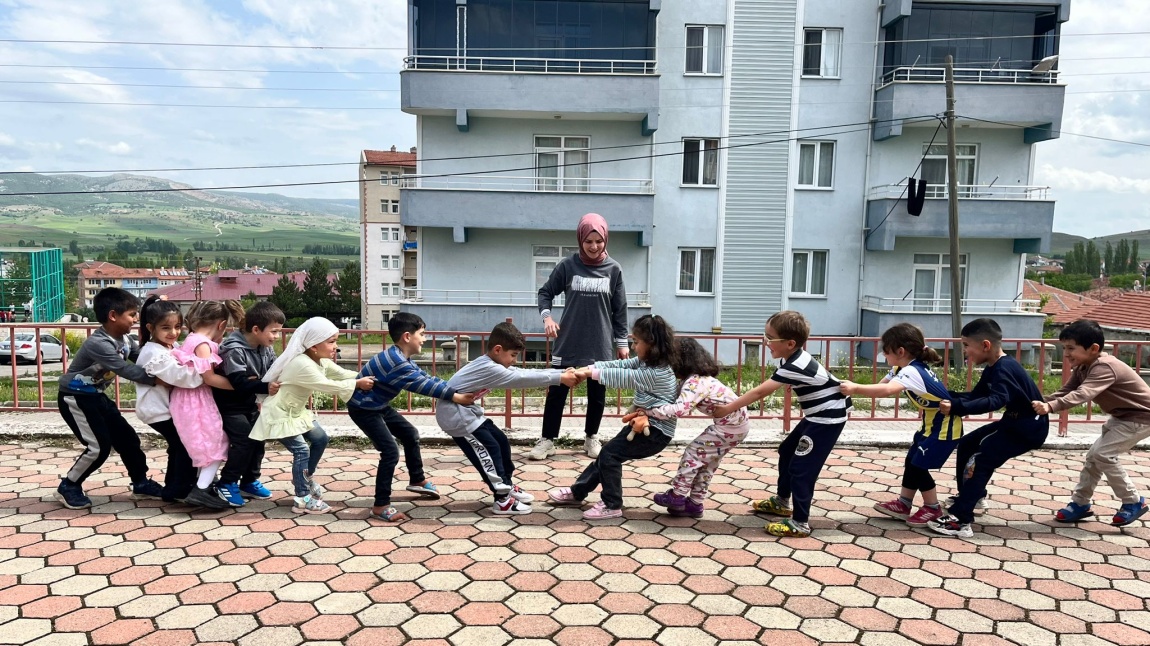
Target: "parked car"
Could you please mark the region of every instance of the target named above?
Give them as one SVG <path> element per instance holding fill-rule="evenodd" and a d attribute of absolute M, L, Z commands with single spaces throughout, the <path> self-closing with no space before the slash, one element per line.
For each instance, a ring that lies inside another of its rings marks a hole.
<path fill-rule="evenodd" d="M 36 335 L 31 333 L 17 333 L 15 337 L 16 359 L 36 363 L 38 358 L 43 362 L 62 361 L 63 351 L 60 340 L 52 335 L 42 333 L 39 337 L 39 358 L 37 353 Z M 0 363 L 10 363 L 12 356 L 12 346 L 9 340 L 0 341 Z"/>

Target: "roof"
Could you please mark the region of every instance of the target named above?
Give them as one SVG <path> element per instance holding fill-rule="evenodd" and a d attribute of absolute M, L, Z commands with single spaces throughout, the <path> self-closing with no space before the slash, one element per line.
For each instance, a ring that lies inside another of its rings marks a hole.
<path fill-rule="evenodd" d="M 1054 317 L 1055 323 L 1068 323 L 1078 319 L 1089 319 L 1095 321 L 1104 328 L 1145 332 L 1150 332 L 1150 293 L 1140 292 L 1125 292 L 1112 299 L 1090 307 L 1081 308 Z"/>
<path fill-rule="evenodd" d="M 1022 297 L 1025 300 L 1041 300 L 1042 295 L 1049 295 L 1049 300 L 1041 311 L 1045 314 L 1057 317 L 1062 314 L 1076 311 L 1086 307 L 1092 307 L 1101 303 L 1099 300 L 1048 285 L 1028 279 L 1024 281 Z"/>
<path fill-rule="evenodd" d="M 270 296 L 281 275 L 273 273 L 263 274 L 240 274 L 234 277 L 234 280 L 222 281 L 219 275 L 204 275 L 200 300 L 222 300 L 233 299 L 238 300 L 253 292 L 258 296 L 264 298 Z M 196 300 L 194 280 L 154 290 L 150 293 L 166 296 L 168 300 L 176 302 Z M 288 274 L 298 286 L 302 289 L 307 273 L 302 271 Z"/>
<path fill-rule="evenodd" d="M 371 165 L 383 165 L 416 168 L 416 161 L 417 157 L 416 153 L 407 152 L 364 150 L 363 157 L 365 163 Z"/>
<path fill-rule="evenodd" d="M 162 277 L 173 280 L 188 280 L 192 274 L 183 268 L 125 268 L 110 262 L 98 261 L 86 261 L 72 266 L 78 270 L 78 274 L 82 278 L 139 278 Z"/>

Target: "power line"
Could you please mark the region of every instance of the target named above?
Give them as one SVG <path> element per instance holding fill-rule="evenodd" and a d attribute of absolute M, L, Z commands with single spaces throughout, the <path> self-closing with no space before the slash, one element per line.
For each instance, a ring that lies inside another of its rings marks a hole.
<path fill-rule="evenodd" d="M 1142 147 L 1150 147 L 1150 143 L 1116 139 L 1092 135 L 1062 131 L 1057 129 L 1051 129 L 1052 133 L 1062 134 L 1083 138 L 1115 143 L 1127 144 Z M 1021 129 L 1029 127 L 1010 123 L 976 118 L 967 116 L 959 116 L 961 118 L 972 121 L 998 125 Z"/>
<path fill-rule="evenodd" d="M 99 82 L 61 81 L 29 80 L 0 80 L 0 83 L 9 84 L 63 85 L 72 86 L 136 87 L 180 89 L 237 90 L 316 92 L 331 92 L 398 93 L 399 89 L 365 88 L 297 88 L 271 87 L 231 86 L 207 86 L 197 85 L 163 84 Z"/>
<path fill-rule="evenodd" d="M 910 186 L 909 180 L 897 199 L 895 199 L 891 207 L 879 223 L 868 231 L 864 237 L 864 244 L 874 232 L 875 233 L 884 224 L 898 206 L 900 201 L 906 194 Z M 938 126 L 932 136 L 929 144 L 924 148 L 924 152 L 913 172 L 907 178 L 913 178 L 921 168 L 925 161 L 931 147 L 933 146 L 937 136 L 944 124 L 940 117 Z"/>

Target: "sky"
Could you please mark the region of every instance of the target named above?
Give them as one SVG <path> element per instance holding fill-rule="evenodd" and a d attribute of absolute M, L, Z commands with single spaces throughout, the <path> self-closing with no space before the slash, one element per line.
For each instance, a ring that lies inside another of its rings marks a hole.
<path fill-rule="evenodd" d="M 347 163 L 321 168 L 146 172 L 201 187 L 329 181 L 344 183 L 321 186 L 254 189 L 302 197 L 355 198 L 355 164 L 362 149 L 410 148 L 415 142 L 414 118 L 399 111 L 399 72 L 406 49 L 406 0 L 169 0 L 145 2 L 122 0 L 0 0 L 0 39 L 114 41 L 270 45 L 280 48 L 0 42 L 0 170 L 50 171 L 144 169 L 311 163 Z M 1054 230 L 1090 237 L 1150 228 L 1150 50 L 1138 46 L 1148 35 L 1115 35 L 1119 32 L 1150 32 L 1150 0 L 1073 0 L 1070 21 L 1064 25 L 1059 67 L 1068 86 L 1061 138 L 1037 145 L 1034 184 L 1051 186 L 1058 201 Z M 189 104 L 195 106 L 258 106 L 241 108 L 98 105 L 64 102 Z M 1069 133 L 1140 142 L 1145 146 L 1093 140 Z"/>

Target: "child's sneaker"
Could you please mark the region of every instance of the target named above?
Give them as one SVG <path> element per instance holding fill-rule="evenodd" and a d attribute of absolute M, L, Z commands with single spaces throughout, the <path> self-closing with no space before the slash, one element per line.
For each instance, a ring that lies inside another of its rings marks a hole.
<path fill-rule="evenodd" d="M 435 485 L 430 480 L 426 480 L 421 484 L 412 484 L 406 487 L 407 491 L 415 493 L 430 499 L 439 499 L 440 495 Z"/>
<path fill-rule="evenodd" d="M 765 528 L 768 533 L 774 536 L 783 537 L 796 537 L 801 538 L 810 536 L 811 532 L 809 524 L 805 523 L 799 523 L 791 518 L 785 518 L 785 519 L 767 524 Z"/>
<path fill-rule="evenodd" d="M 233 507 L 241 507 L 246 503 L 241 494 L 240 488 L 237 483 L 218 484 L 219 493 L 228 504 Z"/>
<path fill-rule="evenodd" d="M 379 519 L 388 522 L 400 522 L 409 518 L 406 515 L 393 507 L 389 506 L 378 514 L 374 513 L 369 514 L 369 517 Z"/>
<path fill-rule="evenodd" d="M 163 487 L 149 478 L 148 480 L 141 482 L 131 484 L 131 497 L 134 499 L 162 499 Z"/>
<path fill-rule="evenodd" d="M 1148 512 L 1148 508 L 1143 497 L 1141 497 L 1137 503 L 1123 504 L 1115 515 L 1112 520 L 1112 524 L 1119 527 L 1129 525 Z"/>
<path fill-rule="evenodd" d="M 575 498 L 572 490 L 568 487 L 551 488 L 547 493 L 549 502 L 554 505 L 581 505 L 582 501 Z"/>
<path fill-rule="evenodd" d="M 962 538 L 973 538 L 973 531 L 970 524 L 966 523 L 962 523 L 955 517 L 949 514 L 936 520 L 929 521 L 927 525 L 932 531 L 940 534 Z"/>
<path fill-rule="evenodd" d="M 56 492 L 55 497 L 67 508 L 76 510 L 89 508 L 92 506 L 92 502 L 83 492 L 81 485 L 73 483 L 65 478 L 61 480 Z"/>
<path fill-rule="evenodd" d="M 321 499 L 311 495 L 309 495 L 302 498 L 298 497 L 294 497 L 293 511 L 297 513 L 319 514 L 331 512 L 331 507 Z"/>
<path fill-rule="evenodd" d="M 522 515 L 532 513 L 533 509 L 528 505 L 509 495 L 501 500 L 496 500 L 493 506 L 493 513 L 497 515 Z"/>
<path fill-rule="evenodd" d="M 514 485 L 509 493 L 509 496 L 523 503 L 529 503 L 535 500 L 534 496 L 520 488 L 518 485 Z"/>
<path fill-rule="evenodd" d="M 666 507 L 671 514 L 677 511 L 682 512 L 687 502 L 687 498 L 677 494 L 670 489 L 665 492 L 654 495 L 653 500 L 655 504 Z"/>
<path fill-rule="evenodd" d="M 789 504 L 777 496 L 771 496 L 770 499 L 753 501 L 751 506 L 754 512 L 759 513 L 763 513 L 788 518 L 792 516 L 792 510 Z"/>
<path fill-rule="evenodd" d="M 306 481 L 309 491 L 310 498 L 321 499 L 326 492 L 322 486 L 315 482 L 313 478 L 307 476 Z"/>
<path fill-rule="evenodd" d="M 936 520 L 944 516 L 945 514 L 940 507 L 930 507 L 924 505 L 915 513 L 906 519 L 908 525 L 914 527 L 925 527 L 929 521 Z"/>
<path fill-rule="evenodd" d="M 605 503 L 600 501 L 584 512 L 583 517 L 584 520 L 601 520 L 619 518 L 623 516 L 622 509 L 611 509 L 606 507 Z"/>
<path fill-rule="evenodd" d="M 910 515 L 912 510 L 911 507 L 902 502 L 901 499 L 896 499 L 883 503 L 876 503 L 873 507 L 875 510 L 887 516 L 906 521 Z"/>
<path fill-rule="evenodd" d="M 1058 511 L 1055 516 L 1055 521 L 1066 523 L 1073 523 L 1095 515 L 1091 508 L 1091 505 L 1080 505 L 1072 501 L 1066 505 L 1066 507 Z"/>
<path fill-rule="evenodd" d="M 185 504 L 200 506 L 209 509 L 227 509 L 232 508 L 230 504 L 222 495 L 216 487 L 210 487 L 204 490 L 198 487 L 194 487 L 185 500 Z"/>
<path fill-rule="evenodd" d="M 272 492 L 262 485 L 261 481 L 257 480 L 249 483 L 243 483 L 238 487 L 242 497 L 263 500 L 271 499 Z"/>
<path fill-rule="evenodd" d="M 985 498 L 982 498 L 977 501 L 972 512 L 974 516 L 983 516 L 988 508 Z M 949 497 L 944 505 L 944 507 L 948 509 L 956 504 L 958 500 L 958 496 L 954 495 Z"/>
<path fill-rule="evenodd" d="M 702 518 L 704 510 L 704 505 L 687 499 L 682 508 L 668 508 L 669 515 L 679 517 Z"/>

